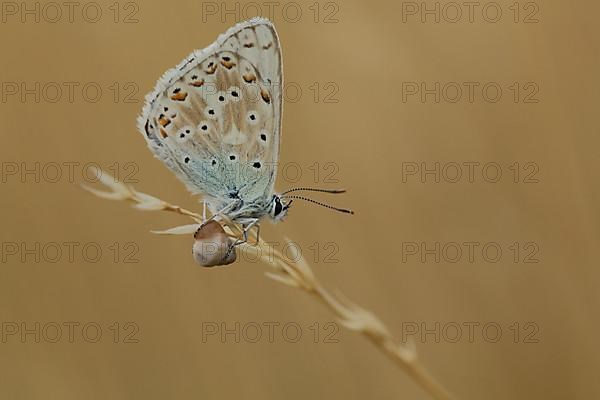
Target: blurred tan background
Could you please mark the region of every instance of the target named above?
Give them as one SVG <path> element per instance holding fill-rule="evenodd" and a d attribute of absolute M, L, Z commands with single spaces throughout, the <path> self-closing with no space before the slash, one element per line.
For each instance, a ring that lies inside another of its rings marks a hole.
<path fill-rule="evenodd" d="M 338 2 L 256 3 L 275 22 L 283 46 L 285 75 L 289 90 L 283 118 L 282 165 L 292 165 L 278 180 L 278 190 L 300 185 L 349 188 L 348 195 L 318 198 L 357 210 L 353 217 L 298 203 L 283 224 L 262 223 L 264 238 L 281 244 L 285 236 L 297 243 L 324 284 L 376 313 L 400 340 L 411 336 L 431 373 L 459 399 L 586 399 L 600 397 L 597 244 L 599 239 L 598 140 L 599 51 L 596 2 L 481 2 L 456 14 L 454 3 L 343 0 Z M 8 399 L 162 399 L 169 398 L 322 399 L 428 399 L 427 394 L 361 337 L 337 326 L 328 311 L 301 292 L 264 278 L 267 267 L 244 259 L 230 267 L 208 270 L 193 264 L 190 237 L 157 237 L 148 231 L 189 223 L 175 214 L 138 212 L 124 203 L 104 201 L 79 190 L 89 163 L 95 163 L 144 192 L 199 211 L 198 202 L 148 150 L 134 121 L 156 79 L 195 48 L 203 48 L 234 23 L 257 14 L 256 7 L 234 2 L 101 2 L 67 5 L 29 2 L 3 2 L 1 27 L 2 139 L 0 309 L 0 397 Z M 437 167 L 440 176 L 420 173 Z M 463 176 L 455 179 L 458 164 Z"/>

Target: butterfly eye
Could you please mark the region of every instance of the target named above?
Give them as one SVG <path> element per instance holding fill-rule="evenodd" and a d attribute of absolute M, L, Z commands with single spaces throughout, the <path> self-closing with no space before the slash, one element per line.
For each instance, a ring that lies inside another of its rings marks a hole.
<path fill-rule="evenodd" d="M 283 208 L 283 207 L 279 198 L 277 197 L 276 196 L 274 205 L 273 214 L 275 216 L 277 216 L 282 212 Z"/>

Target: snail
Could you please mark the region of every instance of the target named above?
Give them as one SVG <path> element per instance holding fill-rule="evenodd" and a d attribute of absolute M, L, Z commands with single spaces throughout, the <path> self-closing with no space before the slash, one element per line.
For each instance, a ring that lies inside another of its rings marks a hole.
<path fill-rule="evenodd" d="M 195 261 L 203 267 L 211 267 L 224 265 L 228 265 L 236 261 L 237 256 L 233 239 L 229 237 L 219 222 L 212 220 L 204 224 L 195 232 L 194 237 L 195 240 L 192 251 Z"/>

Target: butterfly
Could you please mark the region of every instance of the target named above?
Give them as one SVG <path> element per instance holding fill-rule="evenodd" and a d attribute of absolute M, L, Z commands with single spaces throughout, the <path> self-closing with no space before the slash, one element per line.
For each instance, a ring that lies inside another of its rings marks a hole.
<path fill-rule="evenodd" d="M 268 19 L 257 17 L 231 27 L 207 48 L 194 51 L 176 67 L 166 72 L 159 80 L 155 88 L 146 98 L 146 102 L 138 121 L 138 128 L 145 138 L 150 149 L 187 187 L 194 194 L 201 194 L 213 217 L 223 215 L 244 227 L 244 243 L 247 239 L 246 232 L 266 215 L 274 221 L 280 221 L 285 217 L 294 199 L 305 200 L 346 213 L 353 211 L 330 206 L 292 193 L 301 190 L 340 194 L 345 191 L 308 188 L 295 188 L 279 194 L 274 191 L 280 148 L 283 99 L 283 79 L 281 46 L 275 27 Z"/>

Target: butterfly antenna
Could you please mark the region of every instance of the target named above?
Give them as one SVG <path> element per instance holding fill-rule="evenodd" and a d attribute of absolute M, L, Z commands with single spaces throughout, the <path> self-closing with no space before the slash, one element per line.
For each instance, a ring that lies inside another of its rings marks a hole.
<path fill-rule="evenodd" d="M 296 199 L 307 201 L 318 205 L 327 208 L 343 213 L 354 214 L 354 211 L 347 209 L 335 207 L 309 198 L 298 196 L 293 195 L 291 196 L 284 196 L 285 198 Z"/>
<path fill-rule="evenodd" d="M 299 191 L 305 191 L 320 192 L 324 193 L 337 194 L 344 193 L 347 191 L 344 189 L 324 189 L 316 188 L 304 187 L 300 187 L 298 188 L 294 188 L 286 191 L 281 194 L 284 195 L 288 193 Z"/>

